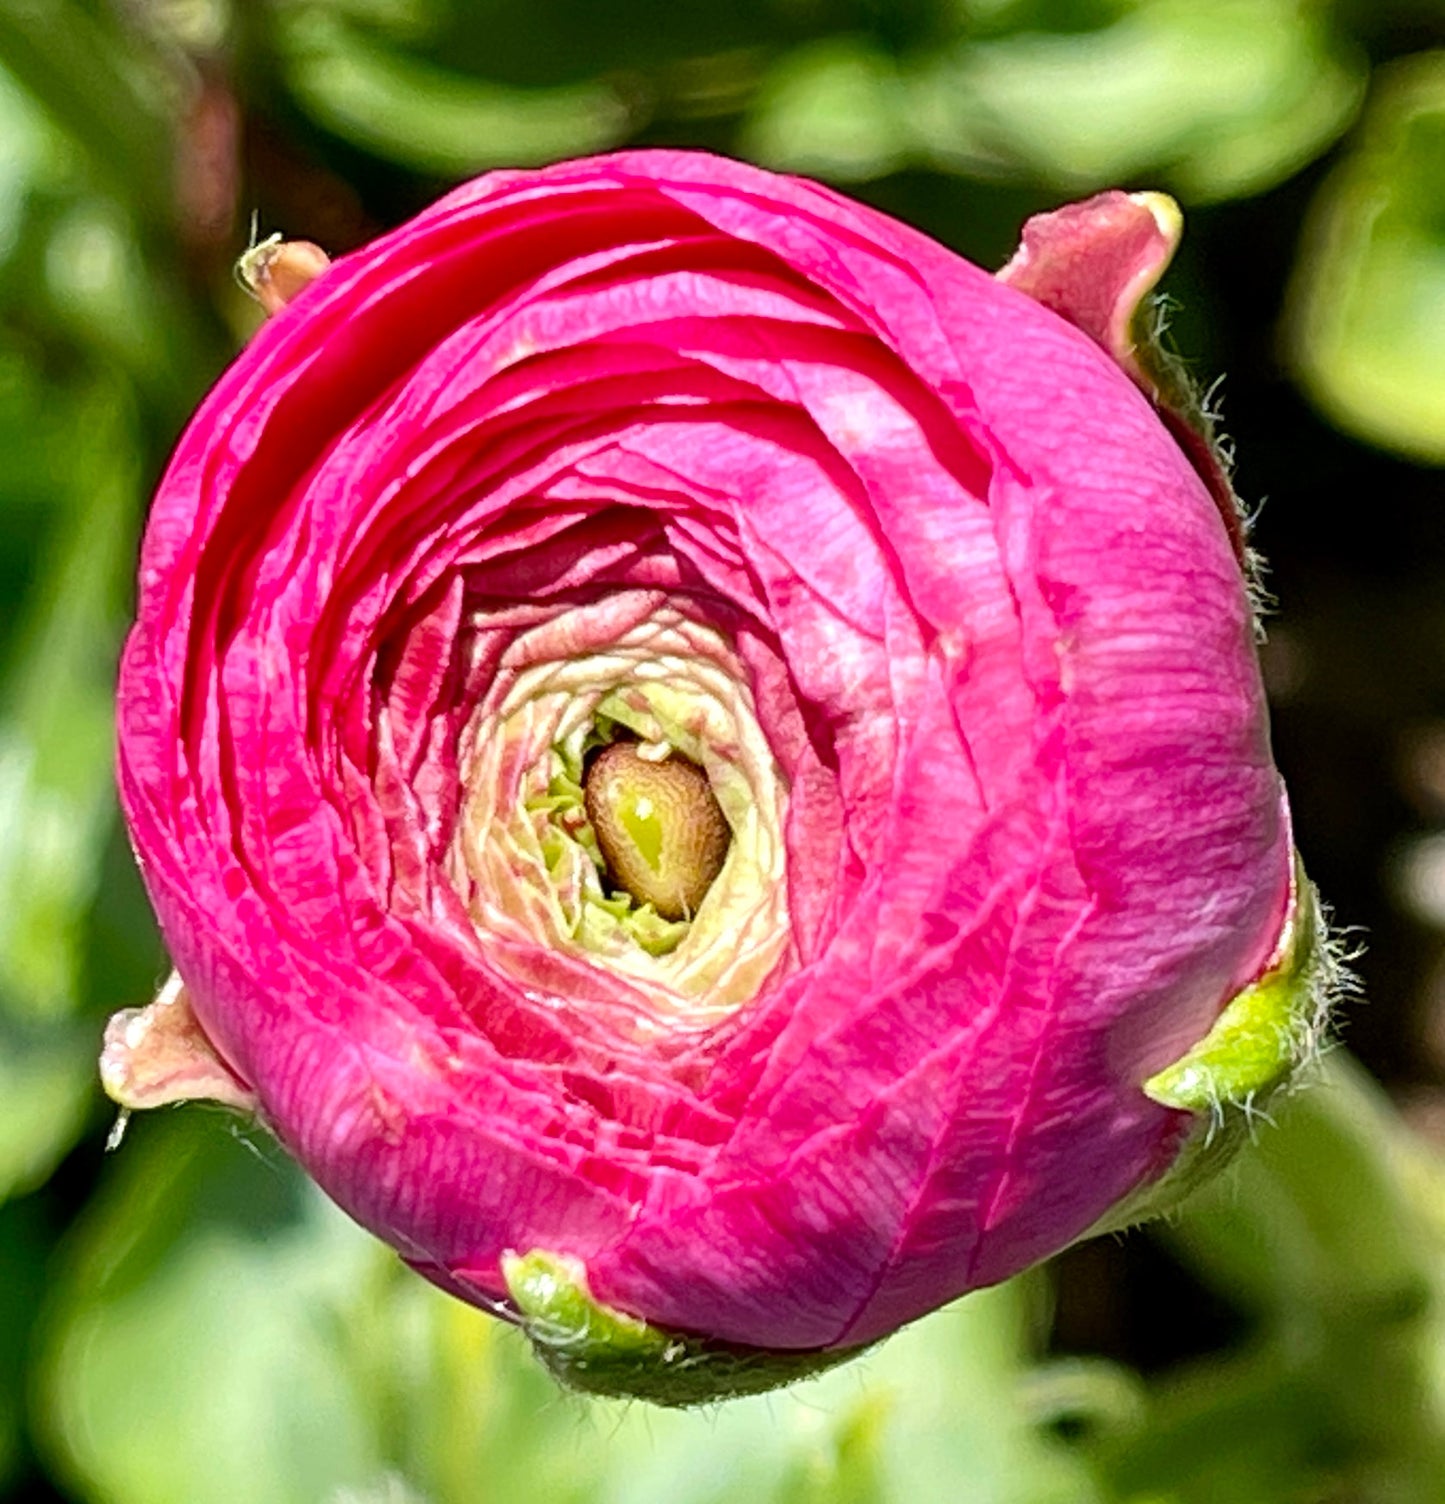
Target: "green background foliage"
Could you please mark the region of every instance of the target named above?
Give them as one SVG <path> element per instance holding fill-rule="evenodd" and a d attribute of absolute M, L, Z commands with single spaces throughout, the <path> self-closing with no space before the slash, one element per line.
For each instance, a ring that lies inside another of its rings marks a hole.
<path fill-rule="evenodd" d="M 0 1495 L 88 1504 L 470 1504 L 474 1501 L 837 1501 L 841 1504 L 1437 1504 L 1445 1495 L 1445 1177 L 1436 1150 L 1445 1111 L 1445 504 L 1436 467 L 1445 461 L 1445 6 L 1438 0 L 165 0 L 0 0 Z M 699 145 L 833 180 L 990 266 L 1006 258 L 1025 215 L 1105 186 L 1169 189 L 1185 204 L 1189 236 L 1170 282 L 1177 340 L 1206 377 L 1227 369 L 1226 424 L 1239 441 L 1241 492 L 1270 501 L 1257 528 L 1281 603 L 1264 659 L 1303 850 L 1342 918 L 1370 931 L 1361 971 L 1375 1005 L 1350 1021 L 1347 1037 L 1374 1075 L 1338 1051 L 1313 1089 L 1282 1103 L 1233 1171 L 1154 1232 L 1096 1243 L 924 1321 L 857 1362 L 784 1395 L 679 1415 L 561 1396 L 509 1329 L 436 1293 L 328 1206 L 263 1136 L 205 1108 L 137 1120 L 115 1156 L 93 1066 L 105 1015 L 148 999 L 166 966 L 119 828 L 111 779 L 111 693 L 147 496 L 180 423 L 259 318 L 229 275 L 251 226 L 348 250 L 471 172 L 633 144 Z"/>

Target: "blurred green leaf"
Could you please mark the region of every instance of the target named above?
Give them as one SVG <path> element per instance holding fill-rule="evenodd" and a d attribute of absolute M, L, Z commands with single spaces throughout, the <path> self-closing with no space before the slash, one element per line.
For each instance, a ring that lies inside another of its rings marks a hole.
<path fill-rule="evenodd" d="M 62 134 L 55 130 L 41 109 L 4 68 L 0 56 L 0 140 L 5 144 L 0 153 L 0 263 L 9 257 L 17 242 L 28 198 L 38 184 L 53 188 L 74 165 Z"/>
<path fill-rule="evenodd" d="M 172 209 L 171 184 L 172 148 L 168 116 L 180 86 L 161 69 L 136 32 L 121 26 L 106 7 L 87 7 L 74 0 L 0 0 L 0 63 L 43 109 L 48 119 L 75 139 L 95 162 L 104 180 L 131 199 L 150 220 L 169 225 Z"/>
<path fill-rule="evenodd" d="M 4 1116 L 0 1116 L 0 1204 L 45 1182 L 60 1157 L 81 1134 L 94 1100 L 97 1041 L 92 1030 L 49 1030 L 37 1037 L 8 1027 L 0 1018 L 0 1098 L 5 1104 Z"/>
<path fill-rule="evenodd" d="M 1261 1123 L 1257 1143 L 1243 1151 L 1232 1170 L 1191 1197 L 1162 1232 L 1207 1283 L 1254 1313 L 1258 1327 L 1252 1346 L 1235 1355 L 1153 1384 L 1144 1424 L 1124 1446 L 1115 1441 L 1101 1450 L 1120 1489 L 1169 1488 L 1183 1504 L 1344 1498 L 1434 1504 L 1445 1495 L 1445 1171 L 1412 1137 L 1362 1071 L 1337 1052 L 1318 1083 L 1280 1104 L 1277 1126 Z"/>
<path fill-rule="evenodd" d="M 10 1108 L 0 1121 L 0 1201 L 38 1186 L 83 1131 L 95 1104 L 96 1024 L 74 1018 L 86 1002 L 93 962 L 90 929 L 114 818 L 112 704 L 115 658 L 127 611 L 142 474 L 151 466 L 146 426 L 159 413 L 165 423 L 191 403 L 202 361 L 191 315 L 170 283 L 169 260 L 145 252 L 132 205 L 153 218 L 169 213 L 171 143 L 156 90 L 164 84 L 139 40 L 90 8 L 0 2 L 0 338 L 0 511 L 7 523 L 0 540 L 0 975 L 0 1087 Z M 93 191 L 102 178 L 116 187 L 119 198 Z M 110 965 L 130 982 L 136 972 Z"/>
<path fill-rule="evenodd" d="M 299 1195 L 288 1169 L 251 1157 L 210 1122 L 172 1120 L 142 1124 L 114 1163 L 117 1171 L 91 1213 L 54 1293 L 36 1423 L 40 1433 L 83 1498 L 157 1504 L 316 1504 L 344 1485 L 362 1485 L 385 1472 L 344 1360 L 347 1333 L 337 1322 L 365 1283 L 369 1249 L 340 1216 Z"/>
<path fill-rule="evenodd" d="M 383 36 L 389 41 L 419 41 L 433 37 L 452 8 L 448 0 L 320 0 L 322 8 L 330 14 L 355 24 L 373 35 Z M 300 0 L 304 3 L 316 4 L 318 0 Z"/>
<path fill-rule="evenodd" d="M 151 256 L 119 199 L 86 193 L 59 207 L 45 226 L 43 281 L 50 324 L 93 359 L 98 355 L 130 374 L 147 405 L 169 424 L 178 424 L 194 404 L 206 372 L 215 357 L 203 324 L 177 284 L 174 268 L 165 255 Z"/>
<path fill-rule="evenodd" d="M 910 87 L 893 61 L 865 38 L 844 36 L 809 44 L 792 52 L 769 75 L 740 137 L 741 154 L 764 164 L 828 177 L 836 181 L 860 181 L 884 175 L 917 160 L 923 150 L 912 115 Z"/>
<path fill-rule="evenodd" d="M 726 1501 L 878 1501 L 882 1504 L 941 1504 L 964 1497 L 974 1504 L 1081 1504 L 1102 1498 L 1073 1456 L 1038 1430 L 1019 1398 L 1026 1374 L 1036 1284 L 1016 1282 L 967 1299 L 913 1326 L 854 1363 L 781 1395 L 729 1403 L 711 1416 L 599 1406 L 598 1413 L 618 1416 L 606 1458 L 608 1484 L 591 1496 L 616 1504 L 722 1504 Z"/>
<path fill-rule="evenodd" d="M 4 1490 L 16 1470 L 21 1450 L 24 1382 L 29 1333 L 39 1301 L 45 1250 L 45 1231 L 33 1209 L 23 1205 L 0 1207 L 0 1491 Z"/>
<path fill-rule="evenodd" d="M 132 564 L 140 462 L 134 416 L 121 388 L 103 383 L 93 387 L 73 412 L 66 452 L 54 451 L 53 463 L 67 478 L 65 503 L 31 600 L 27 624 L 17 633 L 0 691 L 0 1006 L 17 1018 L 57 1018 L 75 1008 L 80 926 L 90 900 L 113 807 L 111 706 L 114 662 L 124 618 L 128 578 Z"/>
<path fill-rule="evenodd" d="M 87 926 L 113 820 L 111 703 L 115 655 L 121 633 L 132 554 L 139 462 L 135 417 L 122 386 L 95 379 L 77 391 L 50 392 L 0 365 L 0 441 L 16 462 L 0 479 L 0 510 L 13 517 L 49 511 L 50 533 L 20 621 L 2 640 L 7 650 L 0 690 L 0 1096 L 8 1105 L 0 1120 L 0 1201 L 38 1186 L 82 1131 L 96 1098 L 97 1029 L 71 1017 L 81 1008 Z M 33 406 L 44 392 L 53 411 L 42 416 Z M 17 562 L 35 564 L 28 549 Z"/>
<path fill-rule="evenodd" d="M 1357 144 L 1320 190 L 1303 239 L 1292 293 L 1287 345 L 1294 365 L 1310 394 L 1342 428 L 1428 464 L 1445 464 L 1445 51 L 1407 59 L 1381 71 Z"/>
<path fill-rule="evenodd" d="M 1230 1298 L 1274 1319 L 1304 1320 L 1313 1325 L 1348 1322 L 1369 1311 L 1414 1313 L 1424 1304 L 1430 1283 L 1445 1272 L 1445 1249 L 1436 1215 L 1445 1216 L 1445 1179 L 1423 1187 L 1413 1168 L 1423 1153 L 1378 1090 L 1346 1056 L 1336 1052 L 1323 1079 L 1279 1104 L 1276 1121 L 1259 1125 L 1256 1138 L 1227 1175 L 1188 1199 L 1168 1233 L 1206 1278 Z"/>
<path fill-rule="evenodd" d="M 905 160 L 979 176 L 1027 176 L 1069 191 L 1085 191 L 1149 176 L 1196 202 L 1251 194 L 1277 183 L 1325 149 L 1349 125 L 1363 90 L 1364 64 L 1329 31 L 1324 12 L 1285 0 L 1140 0 L 1114 6 L 1112 23 L 1092 29 L 1022 30 L 898 61 L 860 38 L 812 45 L 786 58 L 765 86 L 743 136 L 744 149 L 772 165 L 856 178 L 888 172 Z"/>
<path fill-rule="evenodd" d="M 164 46 L 138 24 L 126 25 L 109 5 L 87 6 L 63 0 L 0 0 L 0 301 L 6 323 L 40 336 L 52 362 L 67 343 L 87 364 L 98 355 L 128 371 L 169 428 L 189 410 L 215 357 L 205 319 L 185 288 L 173 237 L 177 212 L 174 122 L 198 87 L 195 72 L 182 63 L 173 42 Z"/>
<path fill-rule="evenodd" d="M 524 166 L 605 149 L 623 142 L 632 126 L 629 109 L 613 89 L 602 83 L 553 88 L 520 89 L 444 70 L 373 41 L 325 9 L 313 6 L 280 13 L 279 39 L 287 79 L 299 102 L 325 127 L 389 160 L 439 175 L 459 175 L 494 166 Z"/>
<path fill-rule="evenodd" d="M 1232 1360 L 1208 1362 L 1155 1382 L 1145 1422 L 1126 1438 L 1114 1438 L 1099 1450 L 1119 1497 L 1167 1501 L 1171 1504 L 1344 1504 L 1429 1503 L 1410 1493 L 1342 1492 L 1342 1463 L 1333 1414 L 1306 1380 L 1273 1349 L 1247 1351 Z"/>

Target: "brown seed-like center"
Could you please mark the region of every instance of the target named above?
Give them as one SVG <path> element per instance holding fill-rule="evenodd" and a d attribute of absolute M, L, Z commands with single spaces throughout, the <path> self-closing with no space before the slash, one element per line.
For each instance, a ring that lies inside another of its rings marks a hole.
<path fill-rule="evenodd" d="M 694 915 L 727 857 L 732 834 L 704 771 L 676 753 L 653 760 L 631 742 L 617 742 L 603 749 L 593 761 L 584 778 L 585 808 L 612 881 L 640 903 L 650 903 L 659 915 L 670 921 Z"/>

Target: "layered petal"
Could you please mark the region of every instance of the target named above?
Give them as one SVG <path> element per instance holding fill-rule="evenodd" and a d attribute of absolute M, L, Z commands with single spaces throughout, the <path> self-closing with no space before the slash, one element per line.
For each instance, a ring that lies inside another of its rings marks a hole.
<path fill-rule="evenodd" d="M 334 1198 L 432 1277 L 481 1301 L 506 1297 L 503 1255 L 539 1247 L 581 1262 L 597 1298 L 648 1321 L 743 1344 L 804 1350 L 859 1343 L 1060 1248 L 1171 1165 L 1192 1119 L 1147 1097 L 1142 1083 L 1196 1043 L 1275 951 L 1292 885 L 1288 822 L 1270 754 L 1249 603 L 1229 531 L 1208 489 L 1127 374 L 1066 319 L 900 224 L 814 185 L 693 153 L 639 152 L 480 179 L 326 272 L 270 322 L 216 387 L 183 437 L 154 504 L 120 690 L 122 793 L 142 870 L 197 1021 L 279 1136 Z M 702 765 L 732 829 L 731 863 L 666 955 L 640 950 L 567 822 L 568 786 L 600 724 Z"/>

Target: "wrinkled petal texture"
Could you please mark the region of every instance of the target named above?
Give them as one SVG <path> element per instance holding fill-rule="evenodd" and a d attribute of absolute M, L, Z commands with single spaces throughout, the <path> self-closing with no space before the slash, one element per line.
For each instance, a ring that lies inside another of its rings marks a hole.
<path fill-rule="evenodd" d="M 1270 753 L 1245 592 L 1225 527 L 1204 486 L 1128 379 L 1074 327 L 921 235 L 815 185 L 691 153 L 640 152 L 479 179 L 333 269 L 255 337 L 182 438 L 152 512 L 121 686 L 122 795 L 145 878 L 198 1018 L 286 1144 L 331 1195 L 435 1280 L 473 1297 L 502 1294 L 501 1253 L 539 1247 L 583 1259 L 596 1296 L 651 1321 L 775 1349 L 861 1342 L 1058 1249 L 1171 1161 L 1190 1122 L 1146 1100 L 1138 1084 L 1192 1045 L 1269 956 L 1288 900 L 1288 826 Z M 528 981 L 497 965 L 445 865 L 462 801 L 457 748 L 469 715 L 517 634 L 575 611 L 580 652 L 603 634 L 609 599 L 676 608 L 729 642 L 787 787 L 788 953 L 753 1000 L 707 1031 L 638 1032 L 626 981 L 569 957 L 539 958 Z"/>

